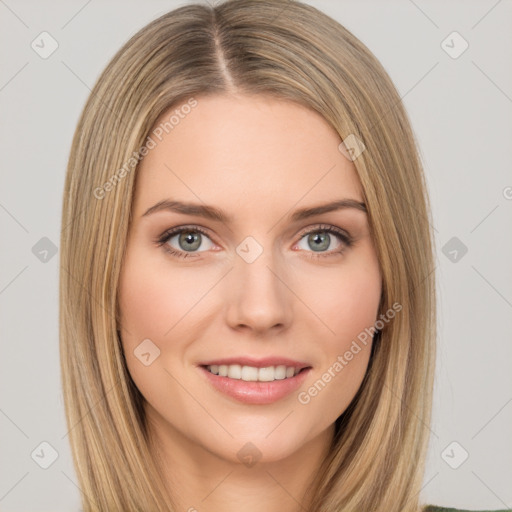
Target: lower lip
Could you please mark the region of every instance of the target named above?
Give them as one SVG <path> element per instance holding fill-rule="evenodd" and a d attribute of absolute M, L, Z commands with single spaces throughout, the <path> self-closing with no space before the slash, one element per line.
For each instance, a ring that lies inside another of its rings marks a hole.
<path fill-rule="evenodd" d="M 234 379 L 213 374 L 204 367 L 199 367 L 210 383 L 218 390 L 242 403 L 263 405 L 273 403 L 283 398 L 296 390 L 301 386 L 312 368 L 303 370 L 295 376 L 289 378 L 267 382 L 244 381 L 240 379 Z"/>

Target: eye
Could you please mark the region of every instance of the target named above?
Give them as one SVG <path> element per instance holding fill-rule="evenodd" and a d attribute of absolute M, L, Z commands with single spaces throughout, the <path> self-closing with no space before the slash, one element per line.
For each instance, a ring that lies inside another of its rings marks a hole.
<path fill-rule="evenodd" d="M 168 230 L 162 234 L 157 241 L 157 245 L 161 246 L 168 252 L 175 256 L 184 258 L 191 257 L 194 252 L 205 252 L 202 250 L 197 250 L 202 247 L 205 250 L 209 250 L 213 247 L 213 243 L 204 230 L 196 226 L 183 226 Z M 174 247 L 171 243 L 174 242 Z M 203 244 L 207 241 L 209 243 Z"/>
<path fill-rule="evenodd" d="M 325 257 L 330 257 L 340 255 L 348 248 L 352 246 L 353 240 L 349 234 L 343 230 L 334 226 L 326 225 L 321 225 L 301 233 L 297 247 L 310 254 L 307 256 L 312 258 Z M 185 258 L 195 257 L 194 253 L 203 252 L 213 249 L 214 245 L 207 232 L 198 226 L 181 226 L 167 230 L 156 240 L 156 244 L 167 252 L 176 257 Z M 337 242 L 336 246 L 332 250 L 333 241 Z"/>
<path fill-rule="evenodd" d="M 342 253 L 348 248 L 352 246 L 353 241 L 349 234 L 336 227 L 327 225 L 321 225 L 302 234 L 302 238 L 296 246 L 307 251 L 311 248 L 313 253 L 308 257 L 326 257 L 338 255 Z M 338 242 L 332 250 L 333 241 Z"/>

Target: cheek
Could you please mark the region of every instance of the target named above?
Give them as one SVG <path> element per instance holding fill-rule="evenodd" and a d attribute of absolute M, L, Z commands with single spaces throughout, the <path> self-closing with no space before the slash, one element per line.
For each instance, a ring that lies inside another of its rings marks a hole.
<path fill-rule="evenodd" d="M 186 314 L 190 307 L 184 297 L 188 289 L 180 280 L 180 276 L 171 274 L 163 269 L 161 263 L 145 251 L 134 246 L 128 249 L 120 277 L 119 292 L 119 304 L 121 336 L 124 354 L 129 372 L 137 387 L 149 402 L 156 400 L 158 391 L 169 387 L 170 376 L 162 369 L 169 366 L 167 359 L 169 351 L 166 347 L 166 341 L 182 325 L 178 323 Z M 173 336 L 172 350 L 180 353 L 180 336 Z M 146 365 L 141 357 L 148 352 L 150 364 Z M 172 330 L 177 323 L 177 329 Z"/>
<path fill-rule="evenodd" d="M 165 338 L 167 333 L 185 316 L 190 308 L 197 299 L 197 293 L 187 280 L 186 272 L 169 272 L 169 266 L 163 268 L 161 261 L 156 261 L 152 264 L 152 257 L 134 250 L 124 264 L 120 280 L 119 300 L 121 323 L 127 333 L 138 339 L 148 338 L 157 340 Z"/>
<path fill-rule="evenodd" d="M 135 338 L 158 338 L 170 328 L 172 319 L 165 316 L 164 311 L 174 311 L 166 306 L 173 300 L 172 295 L 164 292 L 163 283 L 156 281 L 150 270 L 146 270 L 142 267 L 132 268 L 128 265 L 126 269 L 126 276 L 122 281 L 119 298 L 120 302 L 121 324 L 125 331 Z"/>
<path fill-rule="evenodd" d="M 316 274 L 308 286 L 309 290 L 314 290 L 313 294 L 309 293 L 311 309 L 324 324 L 326 333 L 325 340 L 330 340 L 329 344 L 339 350 L 345 345 L 349 346 L 352 340 L 366 328 L 373 326 L 377 318 L 379 304 L 381 296 L 381 277 L 378 264 L 373 258 L 367 259 L 361 258 L 356 262 L 349 262 L 345 265 L 341 265 L 335 272 Z"/>
<path fill-rule="evenodd" d="M 322 418 L 322 422 L 326 426 L 334 422 L 339 415 L 344 412 L 355 396 L 365 376 L 371 352 L 372 338 L 370 328 L 376 323 L 381 293 L 381 276 L 377 262 L 371 254 L 368 259 L 360 258 L 356 264 L 347 264 L 339 268 L 335 275 L 316 280 L 314 310 L 323 323 L 321 336 L 323 351 L 322 361 L 315 373 L 298 396 L 298 401 L 312 417 Z"/>

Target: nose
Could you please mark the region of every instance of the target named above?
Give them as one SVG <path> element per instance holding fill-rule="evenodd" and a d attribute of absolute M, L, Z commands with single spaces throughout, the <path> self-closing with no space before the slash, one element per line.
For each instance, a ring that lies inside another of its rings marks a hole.
<path fill-rule="evenodd" d="M 229 274 L 226 286 L 228 298 L 226 311 L 227 321 L 230 327 L 236 330 L 246 330 L 258 335 L 262 335 L 272 330 L 283 330 L 290 326 L 292 315 L 292 302 L 293 294 L 287 286 L 286 270 L 281 261 L 274 257 L 271 250 L 265 250 L 256 260 L 249 263 L 241 257 L 236 257 L 233 270 Z"/>

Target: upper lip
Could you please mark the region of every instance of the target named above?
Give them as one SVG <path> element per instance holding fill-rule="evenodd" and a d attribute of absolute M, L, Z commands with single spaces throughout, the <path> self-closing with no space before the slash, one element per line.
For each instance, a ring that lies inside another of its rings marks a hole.
<path fill-rule="evenodd" d="M 260 368 L 283 365 L 287 367 L 293 367 L 300 370 L 312 366 L 308 363 L 298 361 L 283 357 L 268 357 L 260 359 L 244 356 L 239 357 L 233 357 L 211 360 L 199 363 L 200 366 L 223 365 L 231 365 L 238 364 L 242 366 L 248 366 Z"/>

